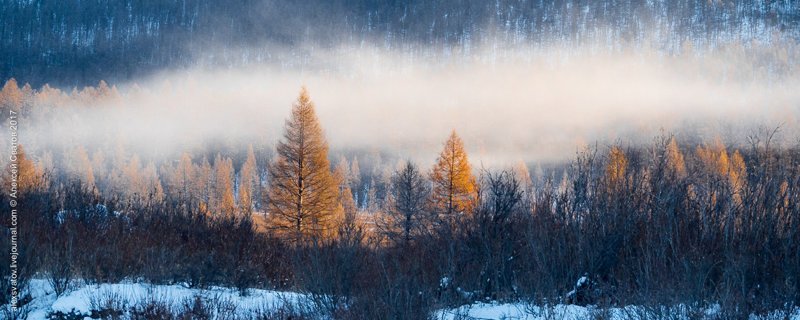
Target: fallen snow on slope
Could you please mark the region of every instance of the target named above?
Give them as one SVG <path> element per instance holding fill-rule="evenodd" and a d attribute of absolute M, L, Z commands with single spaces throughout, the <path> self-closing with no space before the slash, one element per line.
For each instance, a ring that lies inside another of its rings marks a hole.
<path fill-rule="evenodd" d="M 48 313 L 60 311 L 66 313 L 73 311 L 87 314 L 98 305 L 103 305 L 106 301 L 113 300 L 117 304 L 123 304 L 127 306 L 133 306 L 151 301 L 156 301 L 170 305 L 174 308 L 180 308 L 185 302 L 197 299 L 222 301 L 229 305 L 235 306 L 235 311 L 238 315 L 246 317 L 267 310 L 275 310 L 282 307 L 291 305 L 296 306 L 307 302 L 307 297 L 297 293 L 255 289 L 249 289 L 247 295 L 243 296 L 235 289 L 219 287 L 212 287 L 205 289 L 188 288 L 182 285 L 156 285 L 140 283 L 124 283 L 89 285 L 79 286 L 57 298 L 47 281 L 40 279 L 36 279 L 31 281 L 28 289 L 33 299 L 26 307 L 29 312 L 28 319 L 33 320 L 45 320 Z"/>
<path fill-rule="evenodd" d="M 603 309 L 591 306 L 585 307 L 574 305 L 536 306 L 524 303 L 486 303 L 480 302 L 456 308 L 439 310 L 434 315 L 436 319 L 447 320 L 453 320 L 458 319 L 462 320 L 495 319 L 518 320 L 542 320 L 549 319 L 572 320 L 595 319 L 627 320 L 640 319 L 673 319 L 677 320 L 706 319 L 716 319 L 725 318 L 720 313 L 720 305 L 713 305 L 704 309 L 691 308 L 681 305 L 672 307 L 648 308 L 633 306 Z M 789 318 L 784 312 L 774 312 L 767 316 L 762 317 L 750 316 L 751 320 L 783 319 L 800 320 L 800 310 L 796 310 Z"/>
<path fill-rule="evenodd" d="M 231 306 L 235 306 L 237 318 L 250 318 L 261 312 L 280 309 L 286 307 L 297 310 L 309 310 L 312 304 L 308 296 L 299 293 L 254 289 L 249 289 L 247 295 L 242 296 L 236 289 L 220 287 L 212 287 L 205 289 L 189 288 L 182 285 L 156 285 L 141 283 L 125 283 L 86 285 L 78 285 L 58 298 L 46 280 L 35 279 L 30 284 L 26 291 L 34 299 L 24 307 L 29 311 L 28 320 L 45 320 L 49 313 L 60 311 L 66 313 L 73 311 L 88 314 L 99 305 L 111 300 L 128 307 L 151 301 L 166 303 L 174 309 L 180 309 L 183 304 L 197 298 L 209 301 L 222 301 Z M 586 307 L 571 305 L 538 306 L 525 303 L 478 302 L 456 308 L 438 310 L 433 313 L 434 318 L 443 320 L 472 319 L 540 320 L 549 319 L 573 320 L 597 318 L 615 320 L 642 319 L 717 319 L 722 316 L 718 305 L 702 308 L 691 308 L 681 305 L 671 307 L 651 308 L 632 306 L 604 309 L 590 306 Z M 765 317 L 750 316 L 750 320 L 769 319 L 783 319 L 800 320 L 800 310 L 795 309 L 790 317 L 779 311 Z M 0 306 L 1 310 L 8 306 Z"/>

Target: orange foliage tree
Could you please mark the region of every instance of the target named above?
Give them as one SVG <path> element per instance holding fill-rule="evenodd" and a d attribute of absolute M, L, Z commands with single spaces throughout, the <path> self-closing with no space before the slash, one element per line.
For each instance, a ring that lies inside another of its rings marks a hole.
<path fill-rule="evenodd" d="M 270 183 L 269 198 L 269 220 L 273 229 L 297 241 L 313 237 L 323 236 L 333 231 L 335 226 L 338 192 L 336 183 L 331 172 L 328 157 L 328 146 L 308 92 L 304 87 L 293 106 L 290 118 L 286 121 L 284 137 L 277 145 L 277 156 L 269 168 Z"/>
<path fill-rule="evenodd" d="M 431 196 L 435 210 L 440 214 L 450 217 L 454 214 L 469 212 L 474 208 L 477 196 L 477 184 L 462 141 L 455 131 L 452 132 L 434 166 L 430 175 L 433 185 Z"/>

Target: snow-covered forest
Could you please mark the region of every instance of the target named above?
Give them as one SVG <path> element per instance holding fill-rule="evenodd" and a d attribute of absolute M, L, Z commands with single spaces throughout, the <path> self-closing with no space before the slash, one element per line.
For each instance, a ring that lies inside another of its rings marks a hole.
<path fill-rule="evenodd" d="M 12 1 L 0 2 L 0 110 L 4 118 L 0 182 L 0 319 L 743 319 L 800 319 L 800 4 L 790 1 L 226 1 Z"/>
<path fill-rule="evenodd" d="M 612 1 L 472 0 L 435 1 L 275 1 L 253 0 L 219 1 L 189 0 L 152 1 L 119 0 L 61 1 L 57 0 L 39 1 L 8 0 L 0 8 L 0 79 L 14 78 L 37 86 L 47 83 L 60 86 L 93 85 L 100 79 L 113 82 L 130 80 L 166 68 L 181 68 L 202 65 L 218 67 L 270 62 L 285 68 L 324 68 L 313 57 L 317 51 L 333 47 L 370 45 L 397 53 L 413 54 L 422 58 L 433 56 L 450 63 L 473 58 L 477 51 L 489 49 L 493 51 L 492 59 L 502 59 L 509 47 L 522 47 L 544 52 L 552 46 L 592 45 L 609 51 L 652 46 L 669 54 L 681 51 L 685 46 L 710 47 L 731 43 L 796 41 L 800 35 L 798 5 L 793 1 L 714 1 L 702 0 L 656 1 L 616 0 Z M 353 55 L 345 49 L 343 56 Z"/>

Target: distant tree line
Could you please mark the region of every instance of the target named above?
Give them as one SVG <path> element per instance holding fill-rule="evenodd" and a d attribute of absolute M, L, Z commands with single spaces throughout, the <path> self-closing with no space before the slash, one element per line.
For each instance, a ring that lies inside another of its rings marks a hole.
<path fill-rule="evenodd" d="M 578 45 L 594 41 L 604 48 L 617 48 L 655 40 L 658 49 L 670 53 L 681 50 L 684 44 L 715 47 L 721 43 L 736 42 L 798 40 L 800 8 L 794 1 L 595 1 L 577 0 L 555 1 L 492 1 L 470 0 L 435 1 L 316 1 L 252 0 L 221 1 L 195 0 L 143 1 L 58 0 L 35 1 L 7 0 L 0 4 L 0 78 L 14 77 L 37 86 L 47 82 L 60 88 L 93 84 L 102 79 L 120 82 L 168 68 L 180 68 L 197 65 L 227 66 L 270 61 L 286 67 L 314 65 L 308 59 L 313 53 L 302 44 L 312 44 L 319 49 L 343 44 L 372 44 L 392 51 L 429 55 L 424 49 L 432 49 L 440 57 L 469 56 L 486 47 L 527 44 L 544 46 L 550 43 Z"/>
<path fill-rule="evenodd" d="M 20 148 L 20 214 L 22 278 L 47 277 L 59 295 L 76 279 L 99 283 L 133 278 L 156 283 L 182 283 L 196 288 L 212 285 L 290 289 L 312 294 L 319 311 L 335 319 L 425 319 L 433 309 L 481 300 L 553 302 L 563 300 L 579 276 L 590 276 L 594 288 L 590 302 L 603 306 L 720 303 L 724 316 L 739 318 L 797 305 L 800 291 L 800 146 L 776 144 L 774 130 L 753 135 L 744 147 L 727 146 L 720 140 L 686 144 L 669 135 L 657 136 L 650 145 L 590 147 L 562 166 L 532 175 L 526 165 L 493 169 L 472 167 L 460 136 L 452 131 L 433 167 L 428 169 L 406 160 L 387 170 L 386 179 L 356 173 L 355 165 L 344 160 L 332 165 L 310 94 L 304 89 L 297 98 L 273 157 L 260 163 L 250 148 L 241 166 L 222 155 L 200 161 L 185 153 L 177 163 L 141 165 L 135 155 L 107 162 L 90 158 L 85 150 L 76 150 L 62 166 L 75 166 L 71 171 L 48 163 L 45 155 L 30 155 Z M 356 201 L 357 179 L 383 180 L 381 190 L 370 185 L 363 205 Z M 7 247 L 9 219 L 8 194 L 2 195 L 3 243 Z M 31 108 L 10 98 L 3 93 L 4 107 Z M 7 303 L 9 287 L 1 287 L 0 303 Z M 7 275 L 8 264 L 0 264 L 0 274 Z M 8 260 L 8 251 L 1 251 L 0 259 Z"/>

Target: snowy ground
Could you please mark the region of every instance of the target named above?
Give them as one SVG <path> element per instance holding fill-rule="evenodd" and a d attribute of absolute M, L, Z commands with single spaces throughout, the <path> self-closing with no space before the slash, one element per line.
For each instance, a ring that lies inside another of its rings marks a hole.
<path fill-rule="evenodd" d="M 448 320 L 462 319 L 464 320 L 483 319 L 534 320 L 556 319 L 563 320 L 603 319 L 619 320 L 652 319 L 692 320 L 697 319 L 725 319 L 720 313 L 719 305 L 706 308 L 688 308 L 684 306 L 653 308 L 630 306 L 622 308 L 614 308 L 602 309 L 594 307 L 584 307 L 573 305 L 557 305 L 549 307 L 535 306 L 523 303 L 477 303 L 452 309 L 439 310 L 435 314 L 435 319 Z M 767 316 L 760 317 L 750 316 L 750 320 L 766 320 L 777 319 L 800 320 L 800 310 L 796 310 L 791 316 L 787 317 L 785 312 L 775 312 Z"/>
<path fill-rule="evenodd" d="M 223 302 L 227 309 L 216 308 L 216 312 L 233 313 L 245 319 L 261 313 L 282 309 L 310 310 L 311 303 L 309 297 L 299 293 L 252 289 L 248 290 L 248 294 L 242 297 L 236 289 L 217 287 L 205 289 L 191 289 L 181 285 L 155 285 L 139 283 L 127 283 L 88 285 L 77 285 L 68 292 L 57 298 L 47 281 L 35 278 L 30 285 L 28 291 L 33 299 L 26 307 L 28 314 L 27 320 L 44 320 L 50 313 L 60 311 L 66 313 L 73 311 L 87 314 L 110 301 L 114 301 L 114 307 L 125 309 L 152 301 L 157 301 L 171 306 L 172 310 L 179 310 L 187 303 L 199 298 L 208 301 Z M 720 319 L 719 307 L 693 308 L 681 306 L 658 308 L 630 307 L 604 309 L 571 305 L 537 306 L 524 303 L 486 303 L 480 302 L 456 308 L 439 310 L 433 313 L 434 318 L 443 320 L 470 319 L 497 319 L 520 320 L 559 319 L 564 320 L 597 319 L 627 320 L 632 319 Z M 766 317 L 751 316 L 750 319 L 781 319 L 800 320 L 800 310 L 796 310 L 788 318 L 784 312 L 776 312 Z"/>
<path fill-rule="evenodd" d="M 86 314 L 109 301 L 114 301 L 115 307 L 131 307 L 152 301 L 156 301 L 170 306 L 174 310 L 179 310 L 185 303 L 189 303 L 198 298 L 208 301 L 222 302 L 226 306 L 234 306 L 235 310 L 229 309 L 225 312 L 233 312 L 245 318 L 265 311 L 276 310 L 283 307 L 295 307 L 307 302 L 306 296 L 296 293 L 254 289 L 249 289 L 247 295 L 242 297 L 236 289 L 217 287 L 205 289 L 191 289 L 181 285 L 154 285 L 138 283 L 127 283 L 88 285 L 79 285 L 68 292 L 57 298 L 48 282 L 40 279 L 31 280 L 29 291 L 33 300 L 26 306 L 28 313 L 27 319 L 34 320 L 44 320 L 49 313 L 59 311 L 66 313 L 75 311 Z"/>

